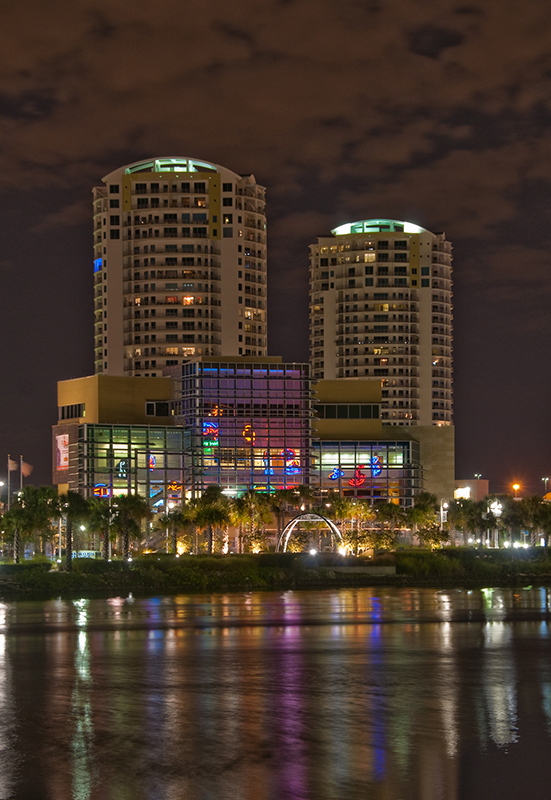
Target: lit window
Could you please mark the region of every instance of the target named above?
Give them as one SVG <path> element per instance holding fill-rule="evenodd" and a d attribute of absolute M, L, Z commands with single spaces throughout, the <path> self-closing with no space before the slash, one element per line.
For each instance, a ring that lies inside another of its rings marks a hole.
<path fill-rule="evenodd" d="M 182 304 L 185 305 L 193 305 L 195 300 L 195 296 L 184 296 L 182 299 Z M 175 301 L 177 302 L 177 297 Z"/>

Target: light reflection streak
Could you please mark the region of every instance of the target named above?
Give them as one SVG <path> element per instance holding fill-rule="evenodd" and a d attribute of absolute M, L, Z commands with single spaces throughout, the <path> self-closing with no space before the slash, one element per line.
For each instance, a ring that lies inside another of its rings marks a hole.
<path fill-rule="evenodd" d="M 492 622 L 486 624 L 484 630 L 485 662 L 483 680 L 491 738 L 500 747 L 517 741 L 517 705 L 515 679 L 515 671 L 510 646 L 512 633 L 510 627 L 503 622 Z"/>
<path fill-rule="evenodd" d="M 14 713 L 10 669 L 7 648 L 7 637 L 4 631 L 0 635 L 0 754 L 2 767 L 0 771 L 0 797 L 11 797 L 12 793 L 15 761 L 15 754 L 12 750 L 13 745 L 12 736 Z M 7 630 L 8 604 L 1 602 L 0 607 L 0 629 L 3 631 Z"/>
<path fill-rule="evenodd" d="M 90 655 L 88 643 L 88 633 L 84 630 L 79 630 L 75 652 L 75 676 L 71 702 L 71 710 L 74 723 L 73 735 L 71 740 L 73 800 L 87 800 L 91 797 L 94 766 L 93 751 L 92 753 L 94 735 L 92 719 L 91 693 L 92 677 L 90 666 Z M 78 611 L 77 624 L 80 628 L 86 625 L 89 600 L 75 600 L 74 604 Z"/>
<path fill-rule="evenodd" d="M 447 621 L 438 626 L 440 637 L 440 646 L 443 653 L 439 660 L 441 679 L 439 690 L 439 694 L 444 732 L 446 741 L 446 749 L 448 757 L 452 758 L 457 755 L 459 738 L 458 723 L 458 701 L 457 670 L 454 658 L 454 650 L 452 642 L 452 625 Z"/>

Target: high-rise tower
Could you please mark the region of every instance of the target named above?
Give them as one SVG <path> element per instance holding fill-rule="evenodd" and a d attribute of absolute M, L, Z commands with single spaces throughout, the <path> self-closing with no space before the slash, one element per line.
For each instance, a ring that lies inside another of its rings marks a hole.
<path fill-rule="evenodd" d="M 165 366 L 175 366 L 198 356 L 267 355 L 266 306 L 266 235 L 265 192 L 252 175 L 241 176 L 221 166 L 191 158 L 159 157 L 121 167 L 103 178 L 104 185 L 93 190 L 94 225 L 95 372 L 113 375 L 160 376 Z"/>
<path fill-rule="evenodd" d="M 383 389 L 381 417 L 388 425 L 452 425 L 452 246 L 443 233 L 432 233 L 414 224 L 392 220 L 371 219 L 342 225 L 310 247 L 310 356 L 314 378 L 381 378 Z"/>

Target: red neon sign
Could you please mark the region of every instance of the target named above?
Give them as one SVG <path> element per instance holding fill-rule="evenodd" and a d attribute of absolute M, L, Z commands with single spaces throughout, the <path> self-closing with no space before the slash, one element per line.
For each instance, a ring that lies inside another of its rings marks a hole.
<path fill-rule="evenodd" d="M 365 468 L 365 465 L 361 464 L 355 469 L 355 477 L 349 480 L 349 485 L 356 487 L 362 486 L 365 482 L 366 478 L 366 474 L 361 472 L 361 469 Z"/>

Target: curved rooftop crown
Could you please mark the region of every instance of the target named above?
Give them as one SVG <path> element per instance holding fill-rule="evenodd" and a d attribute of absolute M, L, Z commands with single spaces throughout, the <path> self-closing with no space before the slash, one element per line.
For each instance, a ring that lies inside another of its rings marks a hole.
<path fill-rule="evenodd" d="M 132 174 L 138 172 L 173 172 L 218 171 L 218 166 L 213 163 L 187 157 L 160 157 L 149 160 L 137 162 L 125 167 L 125 174 Z"/>
<path fill-rule="evenodd" d="M 363 233 L 388 232 L 420 233 L 427 232 L 425 229 L 415 224 L 405 221 L 401 221 L 389 219 L 370 219 L 344 224 L 339 226 L 331 231 L 334 236 Z"/>
<path fill-rule="evenodd" d="M 222 171 L 231 172 L 231 171 L 213 163 L 189 157 L 156 157 L 147 160 L 143 160 L 129 164 L 112 172 L 103 178 L 103 181 L 107 181 L 111 176 L 120 176 L 121 173 L 128 175 L 139 173 L 180 172 L 184 173 L 203 172 L 217 173 Z"/>

